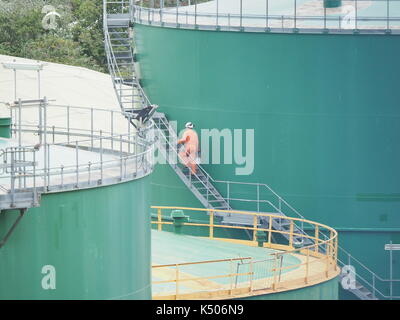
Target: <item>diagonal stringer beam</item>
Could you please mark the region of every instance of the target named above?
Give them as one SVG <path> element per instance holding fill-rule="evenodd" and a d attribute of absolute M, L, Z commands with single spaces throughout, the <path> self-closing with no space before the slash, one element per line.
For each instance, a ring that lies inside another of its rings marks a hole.
<path fill-rule="evenodd" d="M 7 232 L 3 239 L 0 242 L 0 249 L 5 245 L 12 234 L 19 223 L 21 219 L 22 219 L 25 214 L 27 210 L 26 208 L 24 209 L 20 209 L 20 213 L 19 215 L 13 224 Z"/>

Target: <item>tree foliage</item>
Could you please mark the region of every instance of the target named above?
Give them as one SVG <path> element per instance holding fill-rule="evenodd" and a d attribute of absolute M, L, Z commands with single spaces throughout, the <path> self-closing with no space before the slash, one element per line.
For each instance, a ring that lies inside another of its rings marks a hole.
<path fill-rule="evenodd" d="M 4 54 L 41 60 L 86 67 L 96 70 L 106 72 L 103 40 L 102 21 L 102 0 L 54 0 L 50 1 L 40 0 L 0 0 L 0 54 Z M 45 15 L 42 10 L 45 5 L 52 5 L 61 16 L 57 19 L 57 28 L 53 30 L 46 30 L 42 24 L 42 20 Z"/>

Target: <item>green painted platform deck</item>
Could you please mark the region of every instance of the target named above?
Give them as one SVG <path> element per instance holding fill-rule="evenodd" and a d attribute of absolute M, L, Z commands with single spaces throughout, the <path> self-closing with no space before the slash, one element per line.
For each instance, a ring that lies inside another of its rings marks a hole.
<path fill-rule="evenodd" d="M 278 251 L 267 248 L 252 247 L 244 244 L 185 235 L 181 235 L 170 232 L 152 230 L 152 266 L 169 265 L 196 262 L 243 258 L 252 258 L 254 263 L 254 275 L 253 280 L 259 280 L 273 278 L 273 258 L 272 254 Z M 227 261 L 179 266 L 179 270 L 183 277 L 211 278 L 234 273 L 246 273 L 250 271 L 248 260 L 238 261 Z M 249 282 L 249 275 L 237 275 L 239 276 L 208 279 L 194 282 L 190 281 L 186 284 L 180 285 L 179 292 L 186 293 L 193 291 L 219 289 L 225 286 L 230 286 L 232 281 L 233 286 Z M 161 281 L 171 279 L 175 276 L 175 266 L 164 268 L 153 268 L 152 281 Z M 175 283 L 162 283 L 160 284 L 153 284 L 152 289 L 153 296 L 174 292 L 175 290 Z M 282 267 L 287 267 L 299 265 L 302 261 L 295 256 L 286 254 L 282 262 Z M 281 274 L 295 271 L 297 267 L 284 270 Z"/>

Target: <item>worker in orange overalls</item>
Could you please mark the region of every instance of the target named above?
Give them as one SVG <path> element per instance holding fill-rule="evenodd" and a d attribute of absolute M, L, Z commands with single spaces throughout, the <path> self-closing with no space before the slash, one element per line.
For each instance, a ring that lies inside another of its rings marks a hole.
<path fill-rule="evenodd" d="M 191 174 L 196 174 L 197 170 L 196 160 L 199 147 L 199 141 L 198 136 L 195 130 L 193 129 L 194 127 L 193 123 L 189 122 L 185 125 L 186 128 L 181 139 L 178 141 L 178 145 L 184 144 L 185 149 L 179 153 L 179 156 L 185 166 L 191 170 Z"/>

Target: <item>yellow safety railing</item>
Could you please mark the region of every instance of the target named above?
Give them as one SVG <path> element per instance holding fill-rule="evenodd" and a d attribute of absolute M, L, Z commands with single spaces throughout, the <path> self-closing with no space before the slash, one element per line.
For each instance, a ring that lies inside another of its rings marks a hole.
<path fill-rule="evenodd" d="M 252 257 L 246 257 L 244 258 L 240 258 L 224 259 L 193 262 L 162 265 L 156 265 L 152 267 L 153 271 L 153 274 L 162 275 L 163 270 L 170 270 L 168 279 L 155 281 L 152 282 L 152 286 L 170 283 L 175 283 L 175 288 L 171 298 L 175 299 L 179 299 L 179 296 L 186 297 L 190 294 L 198 295 L 199 291 L 210 293 L 211 292 L 215 292 L 219 295 L 223 292 L 229 295 L 239 292 L 248 292 L 247 285 L 237 285 L 234 280 L 240 277 L 248 277 L 246 282 L 251 281 L 253 273 L 251 271 L 243 272 L 234 271 L 235 263 L 242 263 L 246 261 L 250 261 Z M 201 264 L 206 265 L 205 268 L 215 268 L 216 265 L 224 264 L 227 270 L 222 274 L 214 274 L 206 276 L 194 276 L 186 272 L 184 268 Z M 227 278 L 229 283 L 217 285 L 219 284 L 214 281 L 211 286 L 209 281 L 220 279 L 226 279 Z M 190 291 L 182 292 L 181 286 L 188 285 Z M 166 295 L 159 294 L 159 296 L 165 298 Z M 167 292 L 167 296 L 171 296 L 171 292 Z"/>
<path fill-rule="evenodd" d="M 175 268 L 174 277 L 169 271 L 170 279 L 152 282 L 154 286 L 166 283 L 175 283 L 175 291 L 164 294 L 156 294 L 155 297 L 176 299 L 181 298 L 204 298 L 212 296 L 227 296 L 251 294 L 255 291 L 264 290 L 268 292 L 274 292 L 314 284 L 331 278 L 337 275 L 339 271 L 337 264 L 338 238 L 336 230 L 323 224 L 304 219 L 282 216 L 274 214 L 249 212 L 234 210 L 223 210 L 224 214 L 247 215 L 253 216 L 253 226 L 240 226 L 224 225 L 215 223 L 216 212 L 221 212 L 221 210 L 198 208 L 159 206 L 151 206 L 157 210 L 157 218 L 151 222 L 156 225 L 158 230 L 162 231 L 164 226 L 173 225 L 170 216 L 162 213 L 173 210 L 182 210 L 186 213 L 203 215 L 203 219 L 208 216 L 208 221 L 200 222 L 184 222 L 183 226 L 201 227 L 208 229 L 208 237 L 212 239 L 242 243 L 251 246 L 258 246 L 257 231 L 267 232 L 263 247 L 278 250 L 271 254 L 270 258 L 262 261 L 255 261 L 252 257 L 244 258 L 195 262 L 180 264 L 153 266 L 153 272 L 159 272 L 163 269 Z M 194 277 L 187 273 L 182 277 L 182 267 L 190 265 L 223 263 L 229 261 L 231 265 L 239 259 L 238 265 L 248 264 L 247 272 L 232 272 L 232 265 L 225 275 Z M 216 229 L 233 229 L 246 230 L 252 234 L 252 240 L 229 238 L 215 237 Z M 206 285 L 193 287 L 191 292 L 181 292 L 180 288 L 183 283 L 195 282 L 202 281 L 210 284 L 209 290 Z M 277 230 L 271 228 L 275 219 L 283 219 L 290 222 L 289 231 Z M 293 265 L 286 265 L 282 262 L 288 255 L 295 255 L 301 262 Z M 210 281 L 217 278 L 230 278 L 230 283 L 223 286 L 216 285 Z M 308 245 L 299 245 L 294 242 L 295 236 L 310 240 Z M 295 225 L 309 226 L 306 233 L 296 233 Z M 238 285 L 232 286 L 233 280 L 246 275 L 248 279 Z M 269 221 L 268 228 L 259 227 L 259 217 Z M 262 272 L 269 271 L 265 278 L 256 275 L 255 268 L 259 268 Z M 280 237 L 279 241 L 275 240 L 275 235 L 281 235 L 286 237 Z"/>

